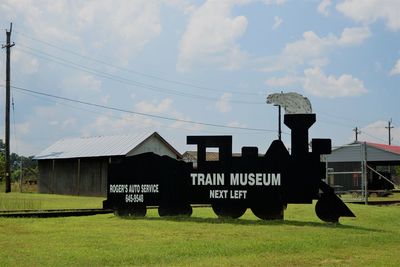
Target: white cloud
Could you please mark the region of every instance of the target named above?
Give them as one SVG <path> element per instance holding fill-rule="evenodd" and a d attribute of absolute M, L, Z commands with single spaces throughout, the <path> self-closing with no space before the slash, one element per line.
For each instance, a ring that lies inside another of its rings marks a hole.
<path fill-rule="evenodd" d="M 338 41 L 338 45 L 343 46 L 348 46 L 359 45 L 365 41 L 363 40 L 365 40 L 371 36 L 371 32 L 368 27 L 357 27 L 353 28 L 345 28 L 342 33 Z"/>
<path fill-rule="evenodd" d="M 328 8 L 330 7 L 332 3 L 331 4 L 331 0 L 323 0 L 318 6 L 317 11 L 318 9 L 318 12 L 326 16 L 330 15 L 329 14 Z"/>
<path fill-rule="evenodd" d="M 71 74 L 71 76 L 67 77 L 64 78 L 61 82 L 63 87 L 63 91 L 75 97 L 76 93 L 78 92 L 82 95 L 83 92 L 92 93 L 100 93 L 101 91 L 102 81 L 97 79 L 93 75 L 81 73 L 82 74 Z"/>
<path fill-rule="evenodd" d="M 388 126 L 388 122 L 386 121 L 380 120 L 372 123 L 366 126 L 361 128 L 361 134 L 359 135 L 359 139 L 365 141 L 373 142 L 378 143 L 382 143 L 387 144 L 388 142 L 388 129 L 384 128 Z M 400 142 L 400 128 L 396 127 L 391 130 L 392 144 L 399 144 Z"/>
<path fill-rule="evenodd" d="M 279 28 L 283 21 L 283 19 L 278 16 L 275 16 L 274 19 L 274 23 L 272 27 L 272 29 L 277 30 L 275 29 Z"/>
<path fill-rule="evenodd" d="M 156 131 L 162 128 L 168 128 L 173 127 L 180 128 L 183 123 L 173 122 L 169 125 L 157 119 L 146 116 L 135 114 L 123 114 L 119 116 L 114 116 L 111 112 L 110 114 L 102 115 L 97 117 L 94 122 L 84 127 L 82 131 L 82 135 L 96 135 L 100 134 L 105 135 L 111 135 L 130 134 L 137 133 L 138 129 L 141 132 L 145 131 L 147 132 Z M 156 115 L 162 114 L 163 116 L 180 119 L 182 118 L 182 114 L 173 109 L 172 102 L 173 102 L 170 98 L 166 98 L 159 101 L 141 101 L 135 104 L 134 107 L 137 112 Z"/>
<path fill-rule="evenodd" d="M 101 102 L 105 104 L 108 104 L 110 99 L 111 99 L 111 95 L 108 94 L 101 97 Z"/>
<path fill-rule="evenodd" d="M 93 31 L 97 34 L 96 38 L 98 42 L 103 43 L 103 47 L 108 48 L 113 47 L 117 54 L 123 57 L 127 57 L 140 51 L 148 42 L 157 37 L 161 32 L 160 9 L 161 1 L 136 0 L 133 4 L 130 0 L 119 1 L 117 6 L 113 0 L 106 1 L 84 1 L 83 7 L 79 8 L 78 19 L 82 30 L 86 32 Z M 92 28 L 101 28 L 101 31 Z"/>
<path fill-rule="evenodd" d="M 193 13 L 190 19 L 185 32 L 182 37 L 179 47 L 180 48 L 177 66 L 178 70 L 185 71 L 198 64 L 215 64 L 223 68 L 232 69 L 239 68 L 247 58 L 247 54 L 239 48 L 237 41 L 245 32 L 248 24 L 246 17 L 242 16 L 232 17 L 231 10 L 234 5 L 240 4 L 245 2 L 239 0 L 229 1 L 220 1 L 208 0 Z"/>
<path fill-rule="evenodd" d="M 50 121 L 49 124 L 51 126 L 58 127 L 62 127 L 60 128 L 65 129 L 71 127 L 76 126 L 76 122 L 77 122 L 76 118 L 72 117 L 70 117 L 65 119 L 61 122 L 57 120 Z"/>
<path fill-rule="evenodd" d="M 91 91 L 100 92 L 102 83 L 101 81 L 96 79 L 95 77 L 91 75 L 85 74 L 86 75 L 81 75 L 79 78 L 79 83 L 82 87 L 82 89 L 90 90 Z"/>
<path fill-rule="evenodd" d="M 196 7 L 195 5 L 185 0 L 163 0 L 163 4 L 164 2 L 165 4 L 176 8 L 184 12 L 184 14 L 189 14 L 195 11 Z"/>
<path fill-rule="evenodd" d="M 158 103 L 155 101 L 151 102 L 145 101 L 141 101 L 136 104 L 135 105 L 135 109 L 139 112 L 143 113 L 158 114 L 162 114 L 167 112 L 171 110 L 171 108 L 172 100 L 169 98 L 165 98 Z"/>
<path fill-rule="evenodd" d="M 103 115 L 99 116 L 95 119 L 93 123 L 86 125 L 82 127 L 81 134 L 85 136 L 102 135 L 112 135 L 133 134 L 137 134 L 138 131 L 142 132 L 144 131 L 149 132 L 162 126 L 162 123 L 155 120 L 151 118 L 138 115 L 130 114 L 123 114 L 120 116 L 112 116 L 112 114 L 107 115 Z"/>
<path fill-rule="evenodd" d="M 348 74 L 344 74 L 337 78 L 330 75 L 328 76 L 323 73 L 321 69 L 317 68 L 310 69 L 306 69 L 304 72 L 305 76 L 304 85 L 304 89 L 309 93 L 316 96 L 323 97 L 331 97 L 329 98 L 339 97 L 354 96 L 363 94 L 367 92 L 362 81 Z"/>
<path fill-rule="evenodd" d="M 147 101 L 141 101 L 135 104 L 135 110 L 142 113 L 160 115 L 176 119 L 176 121 L 173 121 L 171 124 L 164 126 L 168 128 L 196 130 L 202 129 L 203 127 L 202 125 L 192 124 L 184 122 L 185 121 L 191 121 L 190 117 L 185 115 L 178 111 L 174 109 L 173 102 L 171 98 L 166 98 L 158 102 L 156 101 L 149 102 Z M 154 125 L 162 125 L 155 122 L 153 122 Z M 149 120 L 146 124 L 151 124 Z"/>
<path fill-rule="evenodd" d="M 131 134 L 144 131 L 148 132 L 157 131 L 160 129 L 183 129 L 193 131 L 201 130 L 204 126 L 183 122 L 186 121 L 191 121 L 190 117 L 183 114 L 173 108 L 173 100 L 166 98 L 160 101 L 154 101 L 150 102 L 146 101 L 140 101 L 134 105 L 136 111 L 142 113 L 157 115 L 160 115 L 176 119 L 175 121 L 164 121 L 154 118 L 137 114 L 123 114 L 119 116 L 116 116 L 111 113 L 99 116 L 91 123 L 83 127 L 82 134 L 86 136 L 95 135 L 112 135 Z"/>
<path fill-rule="evenodd" d="M 222 113 L 226 113 L 230 111 L 231 111 L 232 108 L 231 107 L 230 102 L 232 98 L 232 94 L 230 93 L 223 93 L 220 98 L 218 102 L 217 100 L 216 106 L 217 110 Z"/>
<path fill-rule="evenodd" d="M 337 78 L 331 75 L 326 75 L 319 67 L 306 69 L 304 72 L 304 76 L 288 75 L 281 77 L 271 77 L 266 81 L 266 85 L 270 87 L 281 88 L 287 88 L 293 86 L 301 86 L 310 94 L 321 97 L 341 97 L 361 95 L 367 92 L 362 81 L 348 74 L 343 74 Z"/>
<path fill-rule="evenodd" d="M 174 113 L 173 117 L 177 119 L 179 119 L 178 120 L 168 126 L 168 128 L 181 129 L 185 130 L 186 131 L 199 131 L 203 129 L 204 129 L 204 125 L 199 124 L 189 123 L 183 122 L 186 121 L 191 121 L 191 118 L 188 116 L 186 116 L 179 112 L 174 112 Z"/>
<path fill-rule="evenodd" d="M 316 67 L 320 67 L 327 62 L 326 56 L 332 49 L 340 47 L 345 47 L 359 45 L 371 36 L 371 31 L 366 27 L 357 27 L 353 28 L 345 28 L 339 37 L 329 33 L 326 37 L 321 37 L 312 31 L 303 32 L 303 38 L 300 40 L 286 44 L 280 55 L 275 56 L 265 59 L 265 65 L 261 70 L 268 72 L 294 69 L 298 66 L 306 64 Z"/>
<path fill-rule="evenodd" d="M 303 33 L 303 39 L 287 44 L 283 51 L 283 55 L 294 56 L 300 52 L 305 57 L 317 57 L 321 56 L 326 49 L 333 45 L 337 42 L 337 37 L 331 34 L 325 37 L 320 37 L 312 31 L 308 31 Z"/>
<path fill-rule="evenodd" d="M 19 155 L 32 156 L 33 156 L 43 149 L 43 147 L 38 146 L 37 143 L 30 141 L 27 142 L 26 140 L 17 137 L 16 139 L 12 140 L 11 139 L 10 146 L 11 152 L 14 152 Z"/>
<path fill-rule="evenodd" d="M 26 135 L 38 133 L 44 134 L 42 132 L 44 128 L 48 128 L 48 125 L 53 126 L 51 132 L 55 133 L 56 131 L 60 131 L 76 129 L 78 125 L 78 119 L 72 114 L 78 114 L 74 112 L 81 112 L 77 111 L 72 108 L 67 109 L 62 105 L 56 105 L 54 106 L 44 106 L 38 107 L 30 114 L 31 118 L 29 118 L 26 122 L 21 124 L 21 126 L 24 125 L 28 126 L 27 130 L 21 132 Z M 32 120 L 39 123 L 32 124 L 28 121 L 32 121 Z M 19 134 L 23 128 L 17 128 Z"/>
<path fill-rule="evenodd" d="M 388 28 L 394 31 L 400 30 L 400 1 L 394 0 L 388 0 L 384 1 L 380 0 L 345 0 L 337 5 L 336 9 L 340 12 L 354 20 L 358 22 L 367 23 L 367 24 L 372 23 L 379 19 L 384 20 Z"/>
<path fill-rule="evenodd" d="M 66 119 L 62 122 L 62 126 L 65 128 L 75 126 L 77 122 L 76 118 L 72 117 L 70 117 Z"/>
<path fill-rule="evenodd" d="M 38 72 L 40 66 L 38 61 L 35 57 L 25 53 L 21 53 L 20 50 L 16 49 L 12 49 L 12 54 L 11 58 L 12 64 L 14 64 L 18 66 L 18 70 L 25 74 L 30 75 Z"/>
<path fill-rule="evenodd" d="M 32 126 L 30 122 L 26 121 L 21 123 L 16 124 L 16 131 L 18 134 L 19 135 L 28 135 L 31 130 Z"/>
<path fill-rule="evenodd" d="M 80 128 L 78 124 L 79 120 L 84 120 L 84 117 L 80 110 L 78 111 L 74 108 L 67 108 L 63 105 L 54 105 L 52 106 L 43 106 L 37 107 L 25 112 L 26 116 L 23 118 L 19 118 L 19 122 L 17 122 L 15 127 L 18 144 L 15 144 L 15 140 L 10 140 L 14 150 L 23 155 L 31 155 L 36 154 L 52 143 L 63 137 L 71 135 L 76 136 L 77 129 Z M 30 103 L 26 104 L 30 106 Z M 11 129 L 12 132 L 15 129 Z"/>
<path fill-rule="evenodd" d="M 286 75 L 288 76 L 280 77 L 275 77 L 269 78 L 266 82 L 267 85 L 271 87 L 277 87 L 281 88 L 290 86 L 301 83 L 304 81 L 304 78 L 293 75 Z"/>
<path fill-rule="evenodd" d="M 268 5 L 276 4 L 277 5 L 282 5 L 287 1 L 285 0 L 264 0 L 264 3 Z"/>
<path fill-rule="evenodd" d="M 120 0 L 117 5 L 113 0 L 62 1 L 42 0 L 33 1 L 27 0 L 22 1 L 4 0 L 0 6 L 0 14 L 6 14 L 7 20 L 19 22 L 15 26 L 18 30 L 40 40 L 49 41 L 56 44 L 61 44 L 79 49 L 93 49 L 97 51 L 101 49 L 112 49 L 116 58 L 121 62 L 126 61 L 142 49 L 146 44 L 159 35 L 161 31 L 160 12 L 161 1 L 151 0 L 137 0 L 133 2 L 128 0 Z M 90 42 L 86 42 L 86 37 L 90 37 Z"/>
<path fill-rule="evenodd" d="M 390 75 L 400 75 L 400 59 L 398 60 L 397 61 L 395 65 L 390 72 Z"/>

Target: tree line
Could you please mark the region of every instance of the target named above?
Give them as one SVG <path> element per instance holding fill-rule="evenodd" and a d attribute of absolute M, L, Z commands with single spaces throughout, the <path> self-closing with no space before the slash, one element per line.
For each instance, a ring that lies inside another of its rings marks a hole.
<path fill-rule="evenodd" d="M 25 181 L 37 181 L 38 175 L 38 166 L 37 161 L 33 159 L 33 156 L 27 157 L 19 155 L 15 153 L 11 153 L 10 156 L 11 181 L 14 182 L 20 181 L 21 177 Z M 5 172 L 5 145 L 2 139 L 0 139 L 0 182 L 4 182 Z"/>

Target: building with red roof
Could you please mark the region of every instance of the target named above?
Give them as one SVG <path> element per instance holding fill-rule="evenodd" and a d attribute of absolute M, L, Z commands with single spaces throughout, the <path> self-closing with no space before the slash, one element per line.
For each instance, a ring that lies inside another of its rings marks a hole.
<path fill-rule="evenodd" d="M 400 146 L 382 144 L 367 142 L 355 142 L 350 144 L 334 148 L 331 154 L 324 157 L 328 168 L 328 182 L 332 185 L 342 188 L 344 191 L 349 190 L 360 190 L 367 182 L 368 190 L 373 189 L 379 190 L 393 188 L 391 182 L 400 183 L 394 176 L 394 168 L 391 166 L 400 166 Z M 366 182 L 362 178 L 363 169 L 366 169 Z M 386 181 L 386 178 L 391 181 Z"/>

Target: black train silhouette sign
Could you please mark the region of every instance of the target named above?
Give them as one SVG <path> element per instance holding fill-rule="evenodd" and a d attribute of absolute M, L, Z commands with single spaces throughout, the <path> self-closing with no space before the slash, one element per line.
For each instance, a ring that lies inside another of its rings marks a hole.
<path fill-rule="evenodd" d="M 213 210 L 219 217 L 240 218 L 249 207 L 258 218 L 265 220 L 283 219 L 286 206 L 293 203 L 311 203 L 314 199 L 318 200 L 315 207 L 316 214 L 322 220 L 328 222 L 337 222 L 341 216 L 356 217 L 335 193 L 332 188 L 323 181 L 325 174 L 325 164 L 320 161 L 320 155 L 331 153 L 331 139 L 312 139 L 311 152 L 309 148 L 308 131 L 316 120 L 316 115 L 311 113 L 311 107 L 308 100 L 295 93 L 288 94 L 273 94 L 268 97 L 267 103 L 276 103 L 285 108 L 284 122 L 291 130 L 291 154 L 286 148 L 281 140 L 274 140 L 264 155 L 260 156 L 257 147 L 243 147 L 241 157 L 232 157 L 232 136 L 187 136 L 187 144 L 197 145 L 197 168 L 193 168 L 193 164 L 152 153 L 145 153 L 125 158 L 121 162 L 109 164 L 107 200 L 103 203 L 104 208 L 114 209 L 117 215 L 145 216 L 147 206 L 158 206 L 158 212 L 160 216 L 192 215 L 192 204 L 210 204 Z M 206 151 L 208 147 L 219 148 L 219 161 L 206 161 Z M 300 114 L 295 113 L 300 110 Z"/>

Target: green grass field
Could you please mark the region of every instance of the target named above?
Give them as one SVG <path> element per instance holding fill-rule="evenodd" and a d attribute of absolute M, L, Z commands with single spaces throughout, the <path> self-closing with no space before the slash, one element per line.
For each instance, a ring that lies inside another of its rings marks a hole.
<path fill-rule="evenodd" d="M 0 193 L 0 211 L 5 210 L 39 210 L 62 209 L 78 209 L 91 208 L 95 209 L 102 208 L 102 202 L 105 198 L 97 197 L 80 197 L 64 195 L 41 194 L 31 193 L 13 193 Z"/>
<path fill-rule="evenodd" d="M 375 195 L 377 194 L 370 194 L 372 195 L 368 197 L 368 201 L 371 202 L 393 201 L 400 201 L 400 195 L 399 191 L 385 197 L 379 197 Z M 342 196 L 341 194 L 341 199 L 345 202 L 364 202 L 364 199 L 362 195 L 360 194 L 355 195 L 351 194 L 343 194 Z"/>
<path fill-rule="evenodd" d="M 315 215 L 313 205 L 289 205 L 285 215 L 285 221 L 263 221 L 256 219 L 249 211 L 240 220 L 222 220 L 215 217 L 210 208 L 195 208 L 191 218 L 159 218 L 155 210 L 150 210 L 145 218 L 120 218 L 110 214 L 81 217 L 55 218 L 42 219 L 36 218 L 0 218 L 0 266 L 172 266 L 335 266 L 400 266 L 400 206 L 368 206 L 349 204 L 358 218 L 342 218 L 340 225 L 322 223 Z M 82 198 L 63 196 L 40 195 L 28 194 L 34 198 L 42 199 L 42 205 L 53 208 L 56 200 L 65 207 L 75 207 L 81 205 L 97 205 L 102 202 L 100 198 Z"/>

